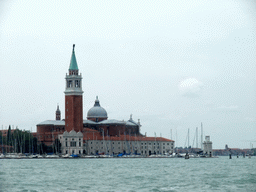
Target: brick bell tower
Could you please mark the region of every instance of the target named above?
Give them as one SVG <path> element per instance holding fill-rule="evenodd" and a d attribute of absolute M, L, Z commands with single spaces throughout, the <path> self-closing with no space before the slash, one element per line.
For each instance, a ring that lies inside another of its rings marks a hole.
<path fill-rule="evenodd" d="M 66 74 L 66 78 L 65 76 L 66 81 L 65 98 L 65 130 L 69 132 L 73 130 L 77 132 L 82 131 L 83 125 L 83 103 L 82 101 L 83 99 L 82 94 L 83 96 L 82 85 L 82 77 L 81 72 L 79 76 L 78 73 L 79 71 L 75 55 L 74 47 L 75 49 L 75 44 L 73 44 L 73 48 L 69 69 L 69 74 Z"/>

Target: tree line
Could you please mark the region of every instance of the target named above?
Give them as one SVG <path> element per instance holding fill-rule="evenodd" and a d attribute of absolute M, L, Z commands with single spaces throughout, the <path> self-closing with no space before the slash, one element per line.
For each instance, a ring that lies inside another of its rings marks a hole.
<path fill-rule="evenodd" d="M 0 144 L 2 149 L 0 150 L 4 153 L 20 153 L 35 154 L 56 153 L 61 153 L 61 144 L 59 140 L 60 139 L 55 139 L 53 145 L 49 146 L 45 145 L 45 143 L 41 142 L 39 143 L 37 138 L 33 136 L 31 132 L 26 130 L 23 131 L 16 128 L 12 133 L 11 126 L 9 126 L 6 137 L 5 135 L 4 137 L 2 132 L 0 132 Z"/>

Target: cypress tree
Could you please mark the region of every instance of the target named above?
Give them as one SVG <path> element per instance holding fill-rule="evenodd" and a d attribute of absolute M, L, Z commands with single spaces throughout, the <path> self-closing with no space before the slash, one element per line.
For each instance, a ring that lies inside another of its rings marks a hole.
<path fill-rule="evenodd" d="M 7 145 L 10 145 L 11 143 L 11 136 L 12 136 L 11 132 L 11 128 L 10 124 L 8 129 L 7 136 Z"/>

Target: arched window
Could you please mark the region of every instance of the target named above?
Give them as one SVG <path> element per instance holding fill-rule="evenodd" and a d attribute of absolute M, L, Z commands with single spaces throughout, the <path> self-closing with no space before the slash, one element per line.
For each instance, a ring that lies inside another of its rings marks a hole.
<path fill-rule="evenodd" d="M 79 80 L 75 80 L 75 87 L 80 87 L 80 81 Z"/>
<path fill-rule="evenodd" d="M 72 80 L 67 80 L 67 87 L 72 87 Z"/>

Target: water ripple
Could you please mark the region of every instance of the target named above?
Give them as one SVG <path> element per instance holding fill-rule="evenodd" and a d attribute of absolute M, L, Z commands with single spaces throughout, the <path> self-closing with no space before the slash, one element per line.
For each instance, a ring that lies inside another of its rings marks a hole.
<path fill-rule="evenodd" d="M 148 158 L 136 159 L 45 159 L 1 159 L 0 184 L 0 191 L 48 191 L 81 191 L 85 192 L 96 191 L 151 191 L 162 192 L 169 191 L 173 192 L 182 191 L 255 191 L 256 176 L 255 163 L 255 157 L 251 158 L 228 159 L 228 156 L 215 159 L 191 159 L 187 160 L 181 159 L 152 159 Z"/>

